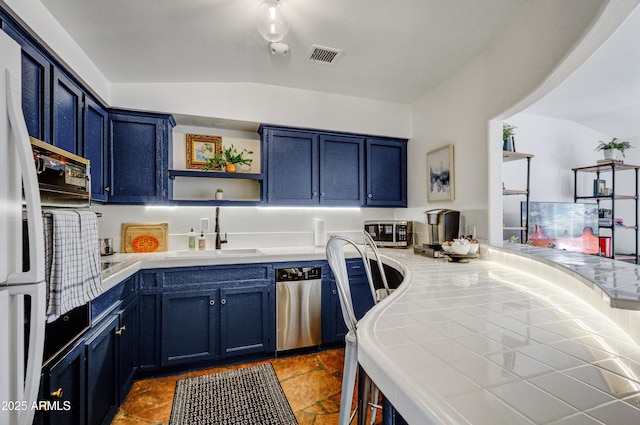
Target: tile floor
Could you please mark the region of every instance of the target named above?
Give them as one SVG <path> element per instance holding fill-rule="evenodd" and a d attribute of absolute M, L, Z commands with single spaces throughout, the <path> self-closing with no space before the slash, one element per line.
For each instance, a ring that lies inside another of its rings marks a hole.
<path fill-rule="evenodd" d="M 170 417 L 176 380 L 263 363 L 272 362 L 284 392 L 300 425 L 335 425 L 338 421 L 344 351 L 343 349 L 333 349 L 320 352 L 277 358 L 254 363 L 219 367 L 201 370 L 165 377 L 145 379 L 136 381 L 122 406 L 112 422 L 112 425 L 142 425 L 146 424 L 159 425 L 168 424 Z M 381 424 L 381 417 L 379 413 L 376 422 Z"/>

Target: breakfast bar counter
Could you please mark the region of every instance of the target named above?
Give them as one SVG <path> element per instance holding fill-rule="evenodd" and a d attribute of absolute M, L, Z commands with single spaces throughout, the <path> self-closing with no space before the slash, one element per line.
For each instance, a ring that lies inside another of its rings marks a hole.
<path fill-rule="evenodd" d="M 604 291 L 578 273 L 512 250 L 490 247 L 484 249 L 480 258 L 467 263 L 457 263 L 415 255 L 409 251 L 385 249 L 382 254 L 402 268 L 405 278 L 399 289 L 369 312 L 359 323 L 358 358 L 361 365 L 387 399 L 409 424 L 640 424 L 640 348 L 637 343 L 640 327 L 640 311 L 611 308 L 611 300 Z"/>

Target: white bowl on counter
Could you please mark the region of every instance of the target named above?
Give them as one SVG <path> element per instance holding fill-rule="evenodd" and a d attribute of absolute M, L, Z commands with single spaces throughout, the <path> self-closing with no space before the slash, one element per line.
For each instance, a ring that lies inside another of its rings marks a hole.
<path fill-rule="evenodd" d="M 455 240 L 451 246 L 454 253 L 460 255 L 464 255 L 468 254 L 471 246 L 470 242 Z"/>

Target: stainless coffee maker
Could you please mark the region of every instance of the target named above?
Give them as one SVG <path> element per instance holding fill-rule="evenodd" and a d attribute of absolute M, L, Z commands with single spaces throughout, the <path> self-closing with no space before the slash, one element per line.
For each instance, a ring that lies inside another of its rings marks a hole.
<path fill-rule="evenodd" d="M 438 250 L 443 242 L 450 241 L 459 237 L 459 230 L 460 212 L 458 211 L 446 209 L 433 209 L 435 210 L 424 211 L 427 216 L 428 234 L 428 245 Z"/>

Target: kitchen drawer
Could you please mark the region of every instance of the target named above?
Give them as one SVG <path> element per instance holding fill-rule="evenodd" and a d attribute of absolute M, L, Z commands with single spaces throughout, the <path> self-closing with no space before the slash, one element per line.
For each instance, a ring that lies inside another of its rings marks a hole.
<path fill-rule="evenodd" d="M 163 273 L 162 286 L 165 288 L 183 288 L 186 286 L 204 285 L 214 283 L 248 281 L 256 281 L 273 280 L 272 267 L 268 265 L 252 265 L 241 266 L 229 266 L 201 267 L 176 270 Z"/>
<path fill-rule="evenodd" d="M 91 319 L 92 323 L 96 323 L 103 317 L 111 311 L 125 299 L 136 291 L 135 278 L 132 276 L 102 294 L 91 302 Z"/>

